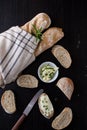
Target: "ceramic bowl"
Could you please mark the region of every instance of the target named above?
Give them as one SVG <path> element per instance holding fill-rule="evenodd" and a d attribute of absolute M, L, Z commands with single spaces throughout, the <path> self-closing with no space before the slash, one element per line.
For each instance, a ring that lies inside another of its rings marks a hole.
<path fill-rule="evenodd" d="M 59 74 L 59 67 L 55 64 L 53 62 L 47 61 L 45 62 L 44 62 L 39 66 L 38 71 L 38 76 L 40 79 L 42 81 L 46 83 L 50 83 L 54 82 L 57 78 Z M 45 66 L 48 65 L 54 68 L 58 68 L 57 69 L 55 72 L 54 76 L 49 80 L 48 81 L 44 80 L 43 79 L 41 73 L 42 68 Z"/>

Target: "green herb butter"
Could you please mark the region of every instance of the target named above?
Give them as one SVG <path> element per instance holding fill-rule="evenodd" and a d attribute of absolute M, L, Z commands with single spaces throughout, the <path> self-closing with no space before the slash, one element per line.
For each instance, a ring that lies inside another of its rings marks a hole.
<path fill-rule="evenodd" d="M 54 76 L 58 69 L 58 67 L 53 67 L 49 64 L 45 65 L 41 68 L 40 73 L 41 76 L 44 82 L 45 80 L 46 82 L 51 80 L 51 78 L 52 80 Z"/>

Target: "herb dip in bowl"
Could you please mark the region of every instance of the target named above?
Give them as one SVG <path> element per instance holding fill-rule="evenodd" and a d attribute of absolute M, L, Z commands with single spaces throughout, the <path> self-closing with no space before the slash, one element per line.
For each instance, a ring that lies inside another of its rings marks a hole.
<path fill-rule="evenodd" d="M 44 62 L 39 66 L 38 71 L 38 75 L 41 81 L 45 82 L 46 83 L 50 83 L 56 80 L 59 74 L 59 67 L 56 66 L 53 62 L 47 61 L 48 62 Z"/>

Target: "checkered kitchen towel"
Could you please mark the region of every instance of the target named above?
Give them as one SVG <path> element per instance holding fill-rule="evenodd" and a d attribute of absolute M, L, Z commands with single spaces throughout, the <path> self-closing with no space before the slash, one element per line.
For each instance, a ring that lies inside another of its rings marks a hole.
<path fill-rule="evenodd" d="M 24 69 L 32 62 L 35 60 L 34 52 L 37 46 L 39 41 L 36 41 L 36 37 L 33 36 L 29 33 L 23 30 L 17 26 L 15 27 L 13 27 L 6 31 L 0 34 L 0 72 L 4 80 L 4 83 L 7 84 L 15 80 L 20 72 Z"/>

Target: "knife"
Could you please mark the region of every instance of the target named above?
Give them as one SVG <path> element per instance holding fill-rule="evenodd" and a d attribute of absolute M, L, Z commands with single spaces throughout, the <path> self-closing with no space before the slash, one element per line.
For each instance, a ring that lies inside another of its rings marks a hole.
<path fill-rule="evenodd" d="M 18 130 L 19 126 L 23 123 L 24 120 L 28 115 L 34 106 L 37 101 L 39 97 L 43 92 L 45 90 L 41 89 L 34 95 L 34 96 L 28 104 L 23 112 L 23 113 L 16 123 L 11 130 Z"/>

